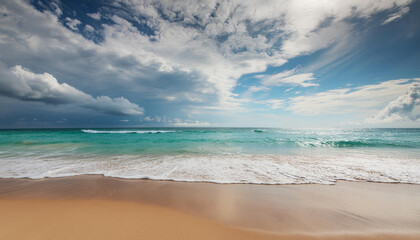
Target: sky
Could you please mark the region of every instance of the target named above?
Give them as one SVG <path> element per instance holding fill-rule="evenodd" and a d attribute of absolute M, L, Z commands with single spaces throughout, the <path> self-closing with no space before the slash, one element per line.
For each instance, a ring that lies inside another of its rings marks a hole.
<path fill-rule="evenodd" d="M 336 127 L 349 128 L 372 127 L 420 127 L 420 2 L 408 0 L 253 0 L 210 0 L 206 1 L 192 0 L 175 1 L 165 0 L 32 0 L 0 0 L 0 128 L 143 127 L 278 127 L 291 128 Z"/>

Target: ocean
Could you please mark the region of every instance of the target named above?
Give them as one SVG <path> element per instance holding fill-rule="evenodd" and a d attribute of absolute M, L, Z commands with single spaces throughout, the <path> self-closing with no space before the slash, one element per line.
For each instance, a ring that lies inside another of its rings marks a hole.
<path fill-rule="evenodd" d="M 131 179 L 143 179 L 229 183 L 280 184 L 333 184 L 338 180 L 420 184 L 420 129 L 322 129 L 226 128 L 131 128 L 127 129 L 53 129 L 31 130 L 0 130 L 0 178 L 33 178 L 58 177 L 88 174 L 101 174 L 107 176 Z"/>

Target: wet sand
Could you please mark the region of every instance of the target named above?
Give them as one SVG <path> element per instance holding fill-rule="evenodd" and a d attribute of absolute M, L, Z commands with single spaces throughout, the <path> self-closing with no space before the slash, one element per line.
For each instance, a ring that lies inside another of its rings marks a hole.
<path fill-rule="evenodd" d="M 0 179 L 0 239 L 420 239 L 420 185 L 355 182 L 339 182 L 335 185 L 260 185 L 238 184 L 219 184 L 140 180 L 127 180 L 97 176 L 79 176 L 73 177 L 34 180 L 24 179 Z"/>

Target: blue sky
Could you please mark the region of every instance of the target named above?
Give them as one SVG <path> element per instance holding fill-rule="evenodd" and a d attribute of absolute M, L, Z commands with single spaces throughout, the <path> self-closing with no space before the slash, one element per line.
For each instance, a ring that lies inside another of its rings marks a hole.
<path fill-rule="evenodd" d="M 100 1 L 40 0 L 30 1 L 0 1 L 0 128 L 69 127 L 213 126 L 258 127 L 420 127 L 420 2 L 407 0 L 383 1 L 280 1 L 276 0 L 254 1 L 194 1 L 134 0 Z"/>

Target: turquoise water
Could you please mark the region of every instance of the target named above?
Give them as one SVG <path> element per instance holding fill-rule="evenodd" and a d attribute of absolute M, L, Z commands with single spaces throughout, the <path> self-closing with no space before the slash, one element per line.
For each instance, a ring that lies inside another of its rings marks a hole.
<path fill-rule="evenodd" d="M 184 181 L 204 181 L 226 183 L 267 183 L 271 184 L 294 183 L 321 183 L 330 184 L 340 179 L 351 180 L 362 180 L 386 182 L 399 182 L 420 183 L 420 129 L 265 129 L 243 128 L 156 128 L 152 129 L 64 129 L 42 130 L 0 130 L 0 177 L 29 177 L 33 178 L 67 176 L 82 174 L 102 174 L 110 176 L 132 178 L 170 179 Z"/>

